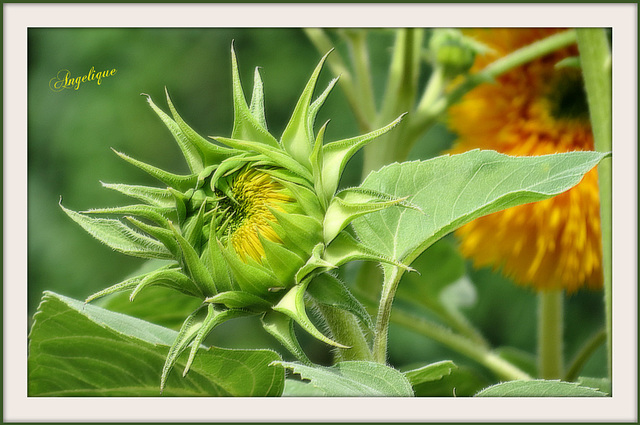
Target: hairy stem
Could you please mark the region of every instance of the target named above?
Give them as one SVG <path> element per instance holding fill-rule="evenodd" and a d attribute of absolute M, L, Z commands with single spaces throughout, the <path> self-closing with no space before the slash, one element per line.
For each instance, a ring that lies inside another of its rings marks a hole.
<path fill-rule="evenodd" d="M 541 378 L 546 379 L 559 379 L 563 374 L 563 330 L 564 322 L 563 318 L 564 296 L 562 290 L 551 290 L 549 291 L 543 291 L 538 294 L 538 371 Z"/>
<path fill-rule="evenodd" d="M 493 372 L 499 379 L 508 380 L 528 380 L 533 379 L 528 374 L 506 360 L 502 358 L 486 346 L 478 344 L 478 342 L 470 338 L 455 333 L 443 326 L 424 318 L 400 309 L 395 309 L 391 318 L 391 322 L 429 338 L 460 353 L 482 365 Z M 374 305 L 373 301 L 359 297 L 370 306 Z"/>
<path fill-rule="evenodd" d="M 385 269 L 385 277 L 379 304 L 375 328 L 373 351 L 374 362 L 385 364 L 387 359 L 387 348 L 388 332 L 392 306 L 393 301 L 398 284 L 402 275 L 402 271 L 397 267 L 389 267 Z"/>

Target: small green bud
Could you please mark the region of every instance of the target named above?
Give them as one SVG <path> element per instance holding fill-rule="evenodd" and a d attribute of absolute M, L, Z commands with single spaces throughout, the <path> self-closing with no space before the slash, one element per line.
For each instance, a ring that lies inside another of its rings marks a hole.
<path fill-rule="evenodd" d="M 476 42 L 463 35 L 459 30 L 453 29 L 434 29 L 429 44 L 430 51 L 432 55 L 432 59 L 437 67 L 441 67 L 446 77 L 451 78 L 467 72 L 473 64 L 475 59 L 476 53 L 483 50 L 481 46 Z"/>

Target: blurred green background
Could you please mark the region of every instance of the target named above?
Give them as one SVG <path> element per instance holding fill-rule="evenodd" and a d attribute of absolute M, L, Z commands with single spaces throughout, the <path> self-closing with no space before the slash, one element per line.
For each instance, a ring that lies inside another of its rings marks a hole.
<path fill-rule="evenodd" d="M 110 148 L 176 173 L 188 171 L 177 145 L 140 93 L 149 94 L 160 107 L 166 109 L 163 90 L 166 86 L 180 115 L 201 135 L 229 136 L 232 126 L 230 47 L 234 42 L 245 92 L 251 93 L 254 68 L 259 65 L 264 83 L 267 120 L 270 132 L 279 137 L 307 80 L 321 56 L 301 29 L 28 29 L 28 277 L 28 315 L 32 316 L 45 289 L 80 299 L 120 281 L 143 266 L 146 261 L 121 255 L 95 241 L 57 207 L 61 195 L 65 206 L 75 210 L 122 205 L 128 198 L 101 187 L 100 182 L 155 185 L 151 178 L 118 158 Z M 468 272 L 471 296 L 463 311 L 493 345 L 514 347 L 534 355 L 536 299 L 534 292 L 520 288 L 490 270 L 475 270 L 462 261 L 461 267 Z M 603 325 L 602 293 L 583 291 L 566 299 L 566 355 L 569 360 L 586 338 Z M 393 325 L 390 335 L 390 361 L 398 366 L 452 359 L 463 365 L 471 362 L 442 346 L 403 328 Z M 319 125 L 332 118 L 325 138 L 330 141 L 358 134 L 357 126 L 342 92 L 336 87 L 315 121 Z M 268 344 L 282 352 L 252 320 L 240 320 L 213 333 L 216 345 L 256 347 Z M 368 35 L 376 94 L 381 97 L 393 42 L 393 30 L 374 30 Z M 116 68 L 117 73 L 98 84 L 94 81 L 82 83 L 78 90 L 51 91 L 48 83 L 62 69 L 68 69 L 73 77 L 86 75 L 92 66 L 96 72 Z M 428 158 L 447 148 L 455 137 L 439 124 L 418 143 L 409 159 Z M 582 374 L 606 377 L 605 353 L 601 346 Z M 359 185 L 362 158 L 357 154 L 347 168 L 342 186 Z M 303 340 L 319 352 L 311 358 L 320 362 L 328 360 L 331 352 L 318 342 Z M 322 72 L 318 87 L 323 88 L 333 76 L 327 68 Z M 345 46 L 335 37 L 337 50 L 348 56 Z M 455 240 L 450 236 L 443 242 L 455 247 Z M 428 76 L 427 64 L 422 80 Z"/>

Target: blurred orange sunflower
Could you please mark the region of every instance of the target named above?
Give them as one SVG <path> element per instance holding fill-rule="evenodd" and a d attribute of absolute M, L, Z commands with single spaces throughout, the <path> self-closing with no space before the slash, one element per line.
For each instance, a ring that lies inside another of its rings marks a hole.
<path fill-rule="evenodd" d="M 569 191 L 546 201 L 523 205 L 477 219 L 457 231 L 463 254 L 472 259 L 476 267 L 490 266 L 501 269 L 516 282 L 539 290 L 564 289 L 570 293 L 582 287 L 597 289 L 603 286 L 598 186 L 596 169 L 586 175 L 581 183 Z M 555 66 L 561 59 L 578 55 L 576 46 L 560 50 L 505 73 L 494 83 L 483 84 L 466 94 L 459 103 L 450 108 L 449 125 L 459 136 L 451 151 L 461 152 L 477 148 L 494 150 L 511 155 L 539 155 L 579 150 L 594 150 L 587 103 L 580 69 Z M 483 43 L 492 49 L 491 53 L 477 57 L 471 71 L 476 71 L 512 51 L 559 31 L 555 29 L 479 29 L 469 30 L 465 34 Z"/>

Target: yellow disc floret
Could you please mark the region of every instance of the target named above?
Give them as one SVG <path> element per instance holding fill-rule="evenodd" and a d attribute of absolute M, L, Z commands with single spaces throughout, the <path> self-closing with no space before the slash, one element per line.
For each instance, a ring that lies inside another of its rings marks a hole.
<path fill-rule="evenodd" d="M 284 187 L 265 172 L 254 169 L 247 169 L 240 172 L 233 181 L 231 185 L 231 190 L 234 199 L 234 203 L 230 241 L 237 254 L 246 264 L 249 256 L 258 262 L 266 255 L 259 237 L 264 238 L 273 242 L 282 243 L 281 239 L 277 234 L 272 225 L 276 220 L 270 208 L 281 210 L 283 205 L 295 201 L 292 197 L 287 194 Z"/>

